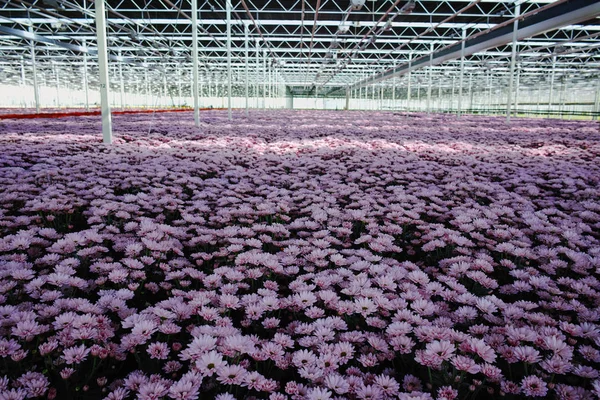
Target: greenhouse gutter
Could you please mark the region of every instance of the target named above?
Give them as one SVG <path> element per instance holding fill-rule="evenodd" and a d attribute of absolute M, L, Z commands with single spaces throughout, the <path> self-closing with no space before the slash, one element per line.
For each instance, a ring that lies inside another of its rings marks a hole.
<path fill-rule="evenodd" d="M 563 3 L 523 19 L 519 23 L 519 29 L 517 35 L 517 41 L 534 36 L 553 29 L 591 19 L 600 14 L 600 2 L 593 0 L 576 0 Z M 437 65 L 450 60 L 461 58 L 461 42 L 457 43 L 438 52 L 434 52 L 431 61 L 429 53 L 411 62 L 411 66 L 405 64 L 378 75 L 370 79 L 366 79 L 348 87 L 337 87 L 331 90 L 327 95 L 341 90 L 358 88 L 403 75 L 420 68 L 427 66 Z M 465 40 L 464 56 L 468 56 L 487 49 L 497 47 L 512 42 L 512 24 L 474 38 Z"/>

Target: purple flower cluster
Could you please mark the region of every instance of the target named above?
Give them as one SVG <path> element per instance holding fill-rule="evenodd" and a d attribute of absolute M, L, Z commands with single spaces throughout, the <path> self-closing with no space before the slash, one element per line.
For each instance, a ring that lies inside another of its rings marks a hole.
<path fill-rule="evenodd" d="M 178 399 L 365 400 L 523 398 L 593 399 L 600 395 L 600 140 L 593 123 L 520 119 L 508 126 L 499 118 L 356 112 L 256 112 L 228 121 L 224 112 L 204 112 L 200 131 L 187 114 L 116 116 L 114 146 L 102 145 L 97 117 L 0 122 L 0 400 L 34 398 Z"/>

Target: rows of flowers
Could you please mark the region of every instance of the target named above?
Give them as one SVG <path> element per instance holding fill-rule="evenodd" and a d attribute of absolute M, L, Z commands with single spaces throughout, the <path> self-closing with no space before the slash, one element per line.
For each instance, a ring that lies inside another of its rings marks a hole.
<path fill-rule="evenodd" d="M 362 112 L 257 112 L 228 121 L 224 112 L 203 112 L 201 129 L 194 128 L 191 114 L 115 116 L 115 145 L 102 145 L 97 117 L 0 121 L 0 399 L 204 399 L 335 400 L 540 398 L 589 399 L 600 397 L 600 137 L 594 123 L 516 119 L 509 126 L 498 118 Z"/>

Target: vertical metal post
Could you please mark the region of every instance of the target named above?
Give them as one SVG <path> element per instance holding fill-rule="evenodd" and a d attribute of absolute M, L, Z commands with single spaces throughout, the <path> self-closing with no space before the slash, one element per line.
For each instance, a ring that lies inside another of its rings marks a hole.
<path fill-rule="evenodd" d="M 120 49 L 118 52 L 119 62 L 119 66 L 118 64 L 119 69 L 120 85 L 120 104 L 122 110 L 124 107 L 124 83 L 122 67 L 123 63 L 122 56 L 122 52 Z"/>
<path fill-rule="evenodd" d="M 552 67 L 551 76 L 550 87 L 548 105 L 548 118 L 550 117 L 550 113 L 553 101 L 553 97 L 554 83 L 555 77 L 556 59 L 556 55 L 553 55 L 552 60 Z"/>
<path fill-rule="evenodd" d="M 89 93 L 88 70 L 88 53 L 87 44 L 86 40 L 83 40 L 83 46 L 85 50 L 83 54 L 83 83 L 85 95 L 85 107 L 86 111 L 89 111 Z"/>
<path fill-rule="evenodd" d="M 383 84 L 381 84 L 380 89 L 380 101 L 379 108 L 380 110 L 383 109 L 383 93 L 384 87 L 383 89 Z"/>
<path fill-rule="evenodd" d="M 359 89 L 359 97 L 358 95 L 360 101 L 361 107 L 364 104 L 362 100 L 363 96 L 363 91 L 364 93 L 363 87 L 362 85 Z M 362 109 L 362 107 L 359 108 Z"/>
<path fill-rule="evenodd" d="M 112 128 L 111 113 L 109 101 L 109 87 L 108 64 L 105 13 L 105 0 L 95 0 L 95 16 L 98 51 L 99 79 L 100 86 L 101 108 L 102 122 L 103 142 L 107 144 L 112 144 Z"/>
<path fill-rule="evenodd" d="M 166 72 L 167 71 L 163 70 L 163 96 L 164 100 L 163 101 L 165 102 L 164 106 L 168 106 L 168 99 L 169 95 L 167 85 Z"/>
<path fill-rule="evenodd" d="M 408 75 L 407 96 L 407 111 L 410 111 L 411 91 L 411 78 L 412 58 L 412 52 L 409 53 L 408 72 L 409 70 Z"/>
<path fill-rule="evenodd" d="M 539 115 L 540 111 L 541 95 L 541 86 L 538 86 L 537 93 L 536 111 L 536 115 Z"/>
<path fill-rule="evenodd" d="M 345 100 L 345 110 L 349 110 L 350 96 L 350 89 L 348 88 L 346 88 L 345 95 L 346 95 Z"/>
<path fill-rule="evenodd" d="M 231 96 L 232 84 L 231 56 L 231 0 L 226 0 L 226 8 L 227 30 L 227 68 L 228 90 L 228 119 L 232 120 Z"/>
<path fill-rule="evenodd" d="M 266 59 L 267 55 L 267 51 L 265 48 L 263 51 L 263 106 L 263 110 L 266 109 L 266 87 L 267 81 L 266 77 L 267 71 L 267 63 Z"/>
<path fill-rule="evenodd" d="M 462 32 L 461 54 L 460 69 L 459 88 L 458 103 L 458 108 L 457 117 L 460 118 L 462 110 L 462 94 L 464 71 L 464 59 L 465 59 L 464 55 L 465 45 L 466 33 L 466 29 L 463 27 Z"/>
<path fill-rule="evenodd" d="M 515 65 L 517 42 L 517 36 L 519 19 L 515 19 L 513 23 L 512 46 L 511 59 L 509 77 L 509 84 L 507 98 L 506 123 L 510 122 L 511 110 L 513 99 L 513 84 Z M 520 14 L 520 3 L 517 3 L 515 7 L 515 17 L 518 17 Z"/>
<path fill-rule="evenodd" d="M 26 84 L 25 78 L 25 74 L 24 59 L 22 55 L 21 57 L 21 79 L 20 84 L 21 86 L 25 86 Z"/>
<path fill-rule="evenodd" d="M 598 120 L 598 113 L 600 113 L 600 79 L 597 77 L 596 76 L 597 83 L 595 101 L 594 110 L 596 113 L 593 118 L 593 120 Z"/>
<path fill-rule="evenodd" d="M 177 66 L 176 69 L 176 73 L 178 80 L 178 102 L 177 106 L 180 107 L 181 107 L 183 103 L 182 96 L 182 79 L 181 72 L 179 66 Z"/>
<path fill-rule="evenodd" d="M 520 86 L 520 69 L 517 67 L 516 83 L 515 88 L 514 108 L 513 113 L 516 118 L 518 111 L 519 92 Z"/>
<path fill-rule="evenodd" d="M 24 88 L 26 84 L 25 76 L 25 72 L 24 59 L 22 55 L 21 57 L 21 74 L 20 85 L 23 89 Z M 22 94 L 22 100 L 21 105 L 26 108 L 26 98 L 24 94 L 24 89 L 21 90 Z"/>
<path fill-rule="evenodd" d="M 455 86 L 455 82 L 456 78 L 453 74 L 452 79 L 452 90 L 450 98 L 450 104 L 451 112 L 454 112 L 454 100 Z"/>
<path fill-rule="evenodd" d="M 200 127 L 199 103 L 198 92 L 198 83 L 199 79 L 198 66 L 198 34 L 197 30 L 198 20 L 197 0 L 191 0 L 192 16 L 192 72 L 193 76 L 192 93 L 194 108 L 194 116 L 195 126 Z"/>
<path fill-rule="evenodd" d="M 375 95 L 375 84 L 372 84 L 371 87 L 372 88 L 371 93 L 371 109 L 375 109 L 376 108 Z"/>
<path fill-rule="evenodd" d="M 438 82 L 438 112 L 441 112 L 442 108 L 442 81 L 441 76 Z"/>
<path fill-rule="evenodd" d="M 430 48 L 430 60 L 428 70 L 428 81 L 427 102 L 427 113 L 428 115 L 431 111 L 431 97 L 432 81 L 433 57 L 434 45 L 435 44 L 431 43 Z"/>
<path fill-rule="evenodd" d="M 145 80 L 145 99 L 146 109 L 151 104 L 150 97 L 150 83 L 148 77 L 148 69 L 144 69 L 145 73 L 144 72 L 145 77 L 144 82 Z"/>
<path fill-rule="evenodd" d="M 487 109 L 488 115 L 491 111 L 492 101 L 492 75 L 491 70 L 488 76 L 488 105 Z"/>
<path fill-rule="evenodd" d="M 60 108 L 60 83 L 58 69 L 56 62 L 53 62 L 53 67 L 55 78 L 56 98 L 56 104 L 57 108 Z"/>
<path fill-rule="evenodd" d="M 392 108 L 395 109 L 396 93 L 396 82 L 397 78 L 393 78 L 392 85 Z"/>
<path fill-rule="evenodd" d="M 559 108 L 559 115 L 562 120 L 565 101 L 566 86 L 567 78 L 567 77 L 563 75 L 561 85 L 561 91 L 559 99 L 560 99 Z"/>
<path fill-rule="evenodd" d="M 207 72 L 205 71 L 200 79 L 200 76 L 199 79 L 199 95 L 198 93 L 199 99 L 199 107 L 202 107 L 203 100 L 204 94 L 204 82 L 207 78 Z"/>
<path fill-rule="evenodd" d="M 36 59 L 35 48 L 35 43 L 32 39 L 30 43 L 31 49 L 31 56 L 32 68 L 33 82 L 34 96 L 36 109 L 36 113 L 40 113 L 40 108 L 39 89 L 37 75 Z M 33 34 L 33 26 L 29 26 L 29 32 Z"/>
<path fill-rule="evenodd" d="M 272 65 L 269 71 L 269 96 L 271 99 L 275 98 L 275 69 Z M 273 107 L 273 101 L 271 101 L 271 107 Z"/>
<path fill-rule="evenodd" d="M 271 99 L 274 97 L 273 90 L 273 66 L 271 65 L 268 71 L 268 96 L 270 100 L 269 101 L 269 108 L 273 108 L 273 103 Z"/>
<path fill-rule="evenodd" d="M 248 117 L 249 98 L 249 37 L 248 39 L 249 31 L 249 26 L 246 22 L 244 25 L 245 43 L 245 109 L 246 117 Z"/>
<path fill-rule="evenodd" d="M 256 99 L 256 109 L 260 108 L 259 103 L 259 91 L 260 89 L 258 81 L 259 77 L 260 65 L 260 48 L 259 44 L 260 42 L 258 38 L 256 40 L 256 44 L 255 51 L 256 49 L 255 58 L 255 66 L 256 66 L 255 70 L 254 83 L 255 91 L 254 95 Z"/>
<path fill-rule="evenodd" d="M 469 104 L 469 113 L 473 113 L 473 96 L 472 77 L 473 77 L 472 73 L 470 74 L 469 75 L 469 95 L 470 99 Z"/>

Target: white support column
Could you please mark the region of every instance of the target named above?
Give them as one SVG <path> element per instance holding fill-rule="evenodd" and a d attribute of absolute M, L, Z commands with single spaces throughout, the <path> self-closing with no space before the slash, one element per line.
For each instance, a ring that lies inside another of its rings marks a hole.
<path fill-rule="evenodd" d="M 383 90 L 384 92 L 383 83 L 380 87 L 380 97 L 379 108 L 380 110 L 383 109 Z"/>
<path fill-rule="evenodd" d="M 255 91 L 254 96 L 256 100 L 256 109 L 260 108 L 259 101 L 259 95 L 260 87 L 258 81 L 259 81 L 260 61 L 260 47 L 259 45 L 260 41 L 257 37 L 256 41 L 255 54 L 255 67 L 254 85 Z"/>
<path fill-rule="evenodd" d="M 182 98 L 182 78 L 180 68 L 178 65 L 176 68 L 176 73 L 178 81 L 178 102 L 177 106 L 178 108 L 182 106 L 183 103 Z"/>
<path fill-rule="evenodd" d="M 24 59 L 22 55 L 21 58 L 21 66 L 20 71 L 21 73 L 20 86 L 24 87 L 26 84 L 25 76 L 25 72 Z"/>
<path fill-rule="evenodd" d="M 491 70 L 488 76 L 488 99 L 487 104 L 488 102 L 487 113 L 489 114 L 491 109 L 492 103 L 492 77 Z"/>
<path fill-rule="evenodd" d="M 471 74 L 473 73 L 469 74 L 469 86 L 468 86 L 470 102 L 469 100 L 469 112 L 472 113 L 473 113 L 473 96 L 472 77 L 474 76 Z"/>
<path fill-rule="evenodd" d="M 455 82 L 456 78 L 453 74 L 452 79 L 452 90 L 450 98 L 450 108 L 454 113 L 454 100 L 455 86 Z"/>
<path fill-rule="evenodd" d="M 553 102 L 553 98 L 554 82 L 555 78 L 556 60 L 556 55 L 553 55 L 552 60 L 552 66 L 551 77 L 549 94 L 548 105 L 548 117 L 549 119 L 551 115 L 550 113 Z"/>
<path fill-rule="evenodd" d="M 267 63 L 266 59 L 267 55 L 267 51 L 265 48 L 263 51 L 263 94 L 263 102 L 262 107 L 264 111 L 266 108 L 266 100 L 267 70 Z"/>
<path fill-rule="evenodd" d="M 109 99 L 109 87 L 108 64 L 105 13 L 105 0 L 95 0 L 95 16 L 98 51 L 99 80 L 100 86 L 103 143 L 112 144 L 112 128 L 111 113 Z"/>
<path fill-rule="evenodd" d="M 559 99 L 560 99 L 559 108 L 559 116 L 562 120 L 563 114 L 565 102 L 565 97 L 567 82 L 567 77 L 563 75 L 561 85 L 561 91 Z"/>
<path fill-rule="evenodd" d="M 148 69 L 146 68 L 144 73 L 145 77 L 144 81 L 145 83 L 145 103 L 147 109 L 151 104 L 150 87 L 150 83 L 148 77 Z"/>
<path fill-rule="evenodd" d="M 31 49 L 31 55 L 32 69 L 33 81 L 34 97 L 35 101 L 36 113 L 40 113 L 40 107 L 39 88 L 37 76 L 36 58 L 35 49 L 35 43 L 32 39 L 30 43 Z M 33 33 L 33 28 L 31 25 L 28 32 Z"/>
<path fill-rule="evenodd" d="M 394 77 L 392 81 L 392 109 L 395 109 L 396 95 L 396 82 L 397 78 Z"/>
<path fill-rule="evenodd" d="M 273 66 L 271 65 L 268 71 L 268 93 L 269 103 L 269 108 L 273 107 L 272 101 L 273 95 Z"/>
<path fill-rule="evenodd" d="M 462 32 L 461 54 L 460 69 L 459 88 L 458 103 L 458 110 L 457 117 L 460 118 L 462 111 L 463 80 L 464 74 L 464 60 L 465 58 L 464 53 L 465 49 L 466 29 L 463 27 Z"/>
<path fill-rule="evenodd" d="M 24 59 L 22 55 L 21 58 L 21 69 L 20 67 L 21 76 L 20 83 L 21 91 L 23 95 L 21 105 L 24 109 L 26 106 L 26 101 L 24 95 L 24 89 L 26 85 L 25 72 Z"/>
<path fill-rule="evenodd" d="M 597 77 L 596 76 L 597 83 L 595 99 L 594 110 L 596 113 L 600 113 L 600 79 Z M 598 115 L 594 115 L 593 120 L 598 120 Z"/>
<path fill-rule="evenodd" d="M 244 23 L 245 51 L 245 114 L 248 118 L 249 98 L 249 37 L 248 39 L 249 31 L 249 25 Z"/>
<path fill-rule="evenodd" d="M 375 109 L 376 108 L 375 93 L 375 84 L 372 84 L 371 87 L 372 88 L 371 93 L 371 109 Z"/>
<path fill-rule="evenodd" d="M 510 122 L 511 110 L 513 99 L 513 84 L 515 65 L 516 56 L 517 40 L 517 35 L 519 23 L 519 19 L 515 19 L 513 23 L 512 47 L 510 68 L 509 77 L 509 84 L 507 96 L 507 101 L 506 122 L 509 123 Z M 515 7 L 515 17 L 518 17 L 520 14 L 520 3 L 517 3 Z"/>
<path fill-rule="evenodd" d="M 226 8 L 227 30 L 227 69 L 228 91 L 228 118 L 231 122 L 232 118 L 232 106 L 231 101 L 232 81 L 231 58 L 231 0 L 226 0 Z"/>
<path fill-rule="evenodd" d="M 124 83 L 122 66 L 123 64 L 122 56 L 122 52 L 120 49 L 118 52 L 119 59 L 119 63 L 118 67 L 119 67 L 120 88 L 120 105 L 121 109 L 124 109 Z"/>
<path fill-rule="evenodd" d="M 198 82 L 199 78 L 198 67 L 198 20 L 197 0 L 191 0 L 192 10 L 192 72 L 193 78 L 192 89 L 192 93 L 194 108 L 194 116 L 195 126 L 198 127 L 200 126 L 199 104 L 198 91 Z"/>
<path fill-rule="evenodd" d="M 361 86 L 359 89 L 359 94 L 358 99 L 360 100 L 359 104 L 361 104 L 360 110 L 361 109 L 363 109 L 364 101 L 362 100 L 363 98 L 363 94 L 364 90 L 362 89 L 365 87 Z"/>
<path fill-rule="evenodd" d="M 408 66 L 409 70 L 408 74 L 407 97 L 407 103 L 406 107 L 407 111 L 410 111 L 411 93 L 411 70 L 410 70 L 412 66 L 412 52 L 410 52 L 409 55 L 409 59 Z"/>
<path fill-rule="evenodd" d="M 517 67 L 516 83 L 515 88 L 514 108 L 513 113 L 515 117 L 517 116 L 518 104 L 519 100 L 520 80 L 520 68 Z"/>
<path fill-rule="evenodd" d="M 270 71 L 270 96 L 273 100 L 276 96 L 276 71 L 274 66 L 273 66 Z M 271 101 L 272 106 L 270 107 L 274 107 L 273 101 L 272 103 Z"/>
<path fill-rule="evenodd" d="M 538 113 L 535 115 L 539 115 L 540 111 L 540 105 L 542 101 L 542 87 L 540 86 L 538 86 L 538 91 L 537 89 L 538 94 L 537 99 L 537 103 L 535 109 L 535 111 Z"/>
<path fill-rule="evenodd" d="M 205 71 L 204 70 L 202 78 L 199 77 L 199 95 L 198 93 L 199 101 L 199 108 L 203 106 L 201 105 L 205 102 L 203 100 L 204 94 L 204 81 L 206 80 L 207 74 L 206 76 L 207 72 Z"/>
<path fill-rule="evenodd" d="M 168 106 L 169 105 L 168 100 L 169 96 L 167 84 L 166 72 L 163 68 L 163 90 L 164 106 Z"/>
<path fill-rule="evenodd" d="M 442 110 L 442 80 L 440 75 L 440 79 L 438 81 L 438 112 L 441 112 Z"/>
<path fill-rule="evenodd" d="M 431 97 L 432 81 L 433 57 L 434 45 L 432 42 L 430 45 L 430 60 L 428 70 L 428 81 L 427 102 L 427 114 L 430 114 L 431 110 Z"/>
<path fill-rule="evenodd" d="M 55 78 L 56 100 L 56 104 L 57 108 L 60 108 L 60 82 L 59 78 L 58 67 L 56 62 L 52 62 Z"/>
<path fill-rule="evenodd" d="M 349 110 L 350 96 L 350 91 L 347 87 L 346 90 L 345 95 L 346 93 L 345 102 L 345 110 Z"/>
<path fill-rule="evenodd" d="M 89 111 L 89 93 L 88 70 L 88 53 L 87 44 L 86 40 L 83 40 L 83 46 L 85 50 L 84 54 L 83 55 L 83 83 L 85 95 L 85 107 L 86 111 Z"/>

